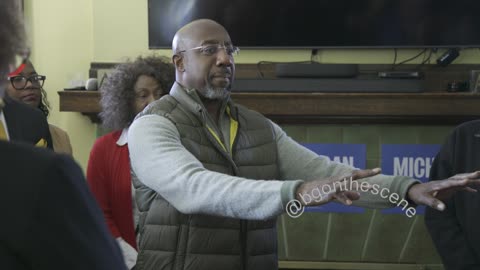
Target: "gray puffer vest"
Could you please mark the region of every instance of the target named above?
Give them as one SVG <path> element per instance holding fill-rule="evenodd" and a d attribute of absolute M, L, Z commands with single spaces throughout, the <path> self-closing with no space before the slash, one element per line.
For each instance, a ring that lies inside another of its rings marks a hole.
<path fill-rule="evenodd" d="M 136 198 L 140 213 L 139 225 L 140 233 L 139 252 L 136 269 L 206 270 L 221 269 L 262 270 L 277 269 L 277 244 L 276 219 L 261 221 L 243 220 L 214 216 L 196 214 L 190 215 L 182 214 L 157 193 L 142 184 L 132 170 L 132 178 L 136 191 Z M 172 96 L 166 96 L 152 104 L 137 117 L 150 114 L 162 115 L 174 123 L 179 132 L 183 146 L 197 158 L 207 169 L 221 173 L 253 179 L 278 179 L 277 152 L 273 128 L 265 117 L 244 107 L 230 103 L 231 115 L 238 123 L 238 132 L 232 148 L 232 156 L 225 151 L 206 128 L 202 110 L 183 101 L 188 94 L 176 84 L 171 91 Z"/>

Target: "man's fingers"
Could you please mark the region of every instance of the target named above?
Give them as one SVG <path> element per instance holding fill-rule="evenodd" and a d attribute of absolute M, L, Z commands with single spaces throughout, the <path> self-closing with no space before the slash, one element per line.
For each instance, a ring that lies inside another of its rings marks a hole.
<path fill-rule="evenodd" d="M 352 202 L 345 194 L 341 193 L 336 193 L 338 194 L 334 194 L 333 197 L 335 200 L 345 205 L 351 205 L 352 203 Z"/>
<path fill-rule="evenodd" d="M 471 180 L 466 179 L 458 180 L 450 179 L 446 179 L 448 180 L 443 180 L 431 182 L 429 182 L 433 184 L 432 185 L 431 187 L 433 191 L 439 191 L 450 188 L 455 187 L 459 187 L 467 185 Z"/>
<path fill-rule="evenodd" d="M 359 192 L 353 191 L 345 191 L 347 192 L 343 192 L 349 199 L 353 201 L 354 200 L 359 200 L 361 196 Z"/>
<path fill-rule="evenodd" d="M 429 195 L 424 195 L 426 196 L 422 196 L 422 197 L 419 201 L 419 202 L 437 210 L 442 211 L 445 209 L 445 204 L 441 201 Z"/>
<path fill-rule="evenodd" d="M 480 185 L 480 179 L 469 179 L 468 181 L 468 185 Z"/>
<path fill-rule="evenodd" d="M 360 179 L 374 176 L 380 173 L 381 171 L 381 169 L 379 168 L 375 168 L 373 169 L 357 170 L 353 171 L 352 175 L 351 176 L 352 180 L 356 180 Z"/>
<path fill-rule="evenodd" d="M 465 173 L 457 174 L 451 177 L 453 179 L 476 179 L 480 178 L 480 171 L 474 171 L 476 172 L 469 173 Z"/>
<path fill-rule="evenodd" d="M 476 171 L 472 173 L 467 177 L 470 179 L 476 179 L 480 178 L 480 171 Z"/>
<path fill-rule="evenodd" d="M 466 178 L 458 179 L 449 178 L 449 179 L 430 182 L 431 184 L 430 188 L 432 192 L 446 190 L 446 189 L 453 190 L 465 190 L 470 192 L 474 192 L 472 188 L 466 189 L 463 188 L 472 185 L 480 185 L 480 180 L 474 180 Z"/>
<path fill-rule="evenodd" d="M 469 192 L 476 193 L 477 191 L 477 190 L 467 186 L 468 187 L 464 187 L 463 190 Z"/>
<path fill-rule="evenodd" d="M 360 199 L 360 195 L 358 192 L 352 191 L 344 191 L 346 192 L 341 192 L 334 195 L 333 196 L 337 201 L 345 205 L 351 205 L 353 200 L 357 200 Z"/>
<path fill-rule="evenodd" d="M 472 179 L 476 179 L 480 178 L 480 171 L 474 171 L 476 172 L 469 173 L 465 175 L 465 178 Z"/>

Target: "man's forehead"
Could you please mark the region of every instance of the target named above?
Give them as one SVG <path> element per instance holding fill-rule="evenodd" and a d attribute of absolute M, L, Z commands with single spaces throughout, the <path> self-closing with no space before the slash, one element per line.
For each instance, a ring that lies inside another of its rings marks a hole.
<path fill-rule="evenodd" d="M 202 39 L 190 38 L 192 39 L 187 39 L 185 40 L 186 44 L 188 44 L 192 46 L 199 46 L 207 44 L 224 44 L 228 45 L 233 43 L 231 41 L 230 39 L 226 39 L 210 38 Z"/>
<path fill-rule="evenodd" d="M 195 31 L 190 32 L 190 34 L 184 36 L 184 40 L 189 43 L 193 45 L 212 44 L 212 43 L 231 44 L 231 40 L 229 35 L 224 29 L 217 27 L 203 27 L 205 28 L 200 28 Z"/>

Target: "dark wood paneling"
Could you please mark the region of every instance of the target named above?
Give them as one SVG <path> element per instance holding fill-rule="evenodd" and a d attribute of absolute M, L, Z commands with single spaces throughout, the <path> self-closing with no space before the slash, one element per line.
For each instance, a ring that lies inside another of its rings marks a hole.
<path fill-rule="evenodd" d="M 232 93 L 233 100 L 263 114 L 277 122 L 282 123 L 313 124 L 322 123 L 402 124 L 456 124 L 480 117 L 480 94 L 472 93 L 459 93 L 434 92 L 430 93 L 407 94 L 365 93 Z M 98 114 L 101 109 L 99 103 L 100 93 L 95 91 L 60 91 L 60 111 L 80 112 L 90 114 Z"/>
<path fill-rule="evenodd" d="M 416 70 L 424 72 L 425 88 L 425 93 L 268 93 L 231 93 L 235 101 L 261 113 L 279 123 L 311 124 L 326 123 L 344 124 L 348 123 L 371 124 L 437 124 L 452 125 L 480 117 L 480 94 L 467 92 L 457 93 L 444 92 L 449 81 L 468 81 L 470 70 L 480 70 L 480 65 L 461 64 L 444 67 L 438 67 L 434 65 L 404 65 L 396 66 L 394 70 Z M 78 91 L 60 91 L 60 111 L 67 111 L 80 112 L 89 116 L 94 121 L 98 122 L 97 114 L 100 110 L 98 92 Z M 267 62 L 261 62 L 257 64 L 236 64 L 236 78 L 276 78 L 275 71 L 275 63 Z M 392 70 L 392 65 L 358 64 L 359 77 L 375 77 L 378 71 Z M 98 69 L 110 69 L 119 63 L 110 63 L 92 62 L 90 70 L 90 77 L 97 77 Z"/>

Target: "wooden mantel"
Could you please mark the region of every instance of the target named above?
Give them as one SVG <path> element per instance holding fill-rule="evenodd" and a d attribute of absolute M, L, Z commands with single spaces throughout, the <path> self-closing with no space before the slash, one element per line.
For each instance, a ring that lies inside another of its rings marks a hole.
<path fill-rule="evenodd" d="M 416 93 L 246 93 L 241 93 L 232 93 L 233 100 L 263 114 L 279 123 L 317 124 L 321 123 L 338 124 L 342 123 L 385 124 L 435 124 L 439 125 L 456 124 L 466 121 L 480 118 L 480 93 L 458 93 L 438 92 Z M 59 91 L 60 99 L 60 111 L 80 112 L 90 117 L 93 121 L 98 122 L 97 116 L 101 109 L 99 104 L 100 92 L 92 91 Z"/>

